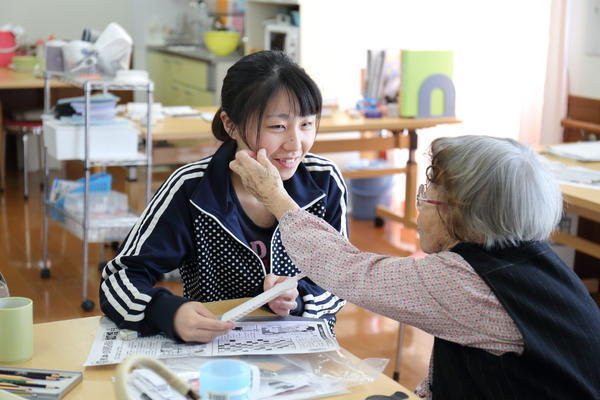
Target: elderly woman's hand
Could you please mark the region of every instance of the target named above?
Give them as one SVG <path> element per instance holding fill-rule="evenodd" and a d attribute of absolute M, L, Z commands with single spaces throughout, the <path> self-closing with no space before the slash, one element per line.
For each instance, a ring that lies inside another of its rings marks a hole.
<path fill-rule="evenodd" d="M 261 149 L 255 154 L 247 150 L 242 150 L 237 153 L 235 158 L 229 165 L 232 171 L 239 175 L 245 188 L 255 197 L 278 219 L 287 211 L 299 208 L 297 204 L 290 197 L 284 187 L 278 169 L 268 160 L 265 149 Z"/>

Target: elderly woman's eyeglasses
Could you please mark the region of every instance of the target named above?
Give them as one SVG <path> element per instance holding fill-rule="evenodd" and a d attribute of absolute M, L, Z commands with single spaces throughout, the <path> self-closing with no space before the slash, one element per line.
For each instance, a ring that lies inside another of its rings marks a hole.
<path fill-rule="evenodd" d="M 449 206 L 454 205 L 451 203 L 428 199 L 425 197 L 425 193 L 427 189 L 426 185 L 421 184 L 418 189 L 417 196 L 417 201 L 416 203 L 417 209 L 421 209 L 424 205 L 426 203 L 434 205 L 444 205 Z"/>

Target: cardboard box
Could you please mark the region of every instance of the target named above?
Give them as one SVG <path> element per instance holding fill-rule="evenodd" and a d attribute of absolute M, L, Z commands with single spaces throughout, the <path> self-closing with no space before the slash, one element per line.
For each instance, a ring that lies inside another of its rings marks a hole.
<path fill-rule="evenodd" d="M 121 160 L 137 158 L 138 152 L 138 131 L 131 121 L 116 117 L 113 124 L 92 125 L 88 136 L 90 141 L 89 152 L 90 160 Z M 85 156 L 85 126 L 55 119 L 45 119 L 43 129 L 44 141 L 50 156 L 58 160 L 83 160 Z"/>

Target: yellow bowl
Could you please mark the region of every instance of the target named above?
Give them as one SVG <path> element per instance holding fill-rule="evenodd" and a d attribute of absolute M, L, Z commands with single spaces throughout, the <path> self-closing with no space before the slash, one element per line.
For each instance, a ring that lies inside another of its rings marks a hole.
<path fill-rule="evenodd" d="M 233 31 L 208 31 L 204 33 L 204 42 L 206 47 L 212 52 L 216 55 L 221 56 L 227 56 L 237 48 L 239 42 L 240 36 L 239 32 Z"/>

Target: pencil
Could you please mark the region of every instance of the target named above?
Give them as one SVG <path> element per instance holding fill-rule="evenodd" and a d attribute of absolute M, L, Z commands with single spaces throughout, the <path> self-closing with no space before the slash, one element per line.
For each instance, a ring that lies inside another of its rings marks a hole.
<path fill-rule="evenodd" d="M 1 378 L 0 376 L 0 383 L 7 383 L 20 384 L 24 383 L 31 382 L 31 380 L 19 379 Z"/>
<path fill-rule="evenodd" d="M 7 390 L 7 393 L 25 398 L 33 398 L 37 397 L 37 394 L 25 392 L 12 391 L 8 392 Z M 0 389 L 0 393 L 2 390 L 4 389 Z"/>
<path fill-rule="evenodd" d="M 27 377 L 12 375 L 8 375 L 0 374 L 0 379 L 15 379 L 31 381 L 32 379 Z"/>
<path fill-rule="evenodd" d="M 15 376 L 24 377 L 35 379 L 50 379 L 52 380 L 57 379 L 68 378 L 68 376 L 63 375 L 56 373 L 34 372 L 30 371 L 12 370 L 0 369 L 0 374 L 7 375 Z"/>
<path fill-rule="evenodd" d="M 30 392 L 34 389 L 15 385 L 11 385 L 9 386 L 5 384 L 0 384 L 0 388 L 1 390 L 14 391 Z"/>

